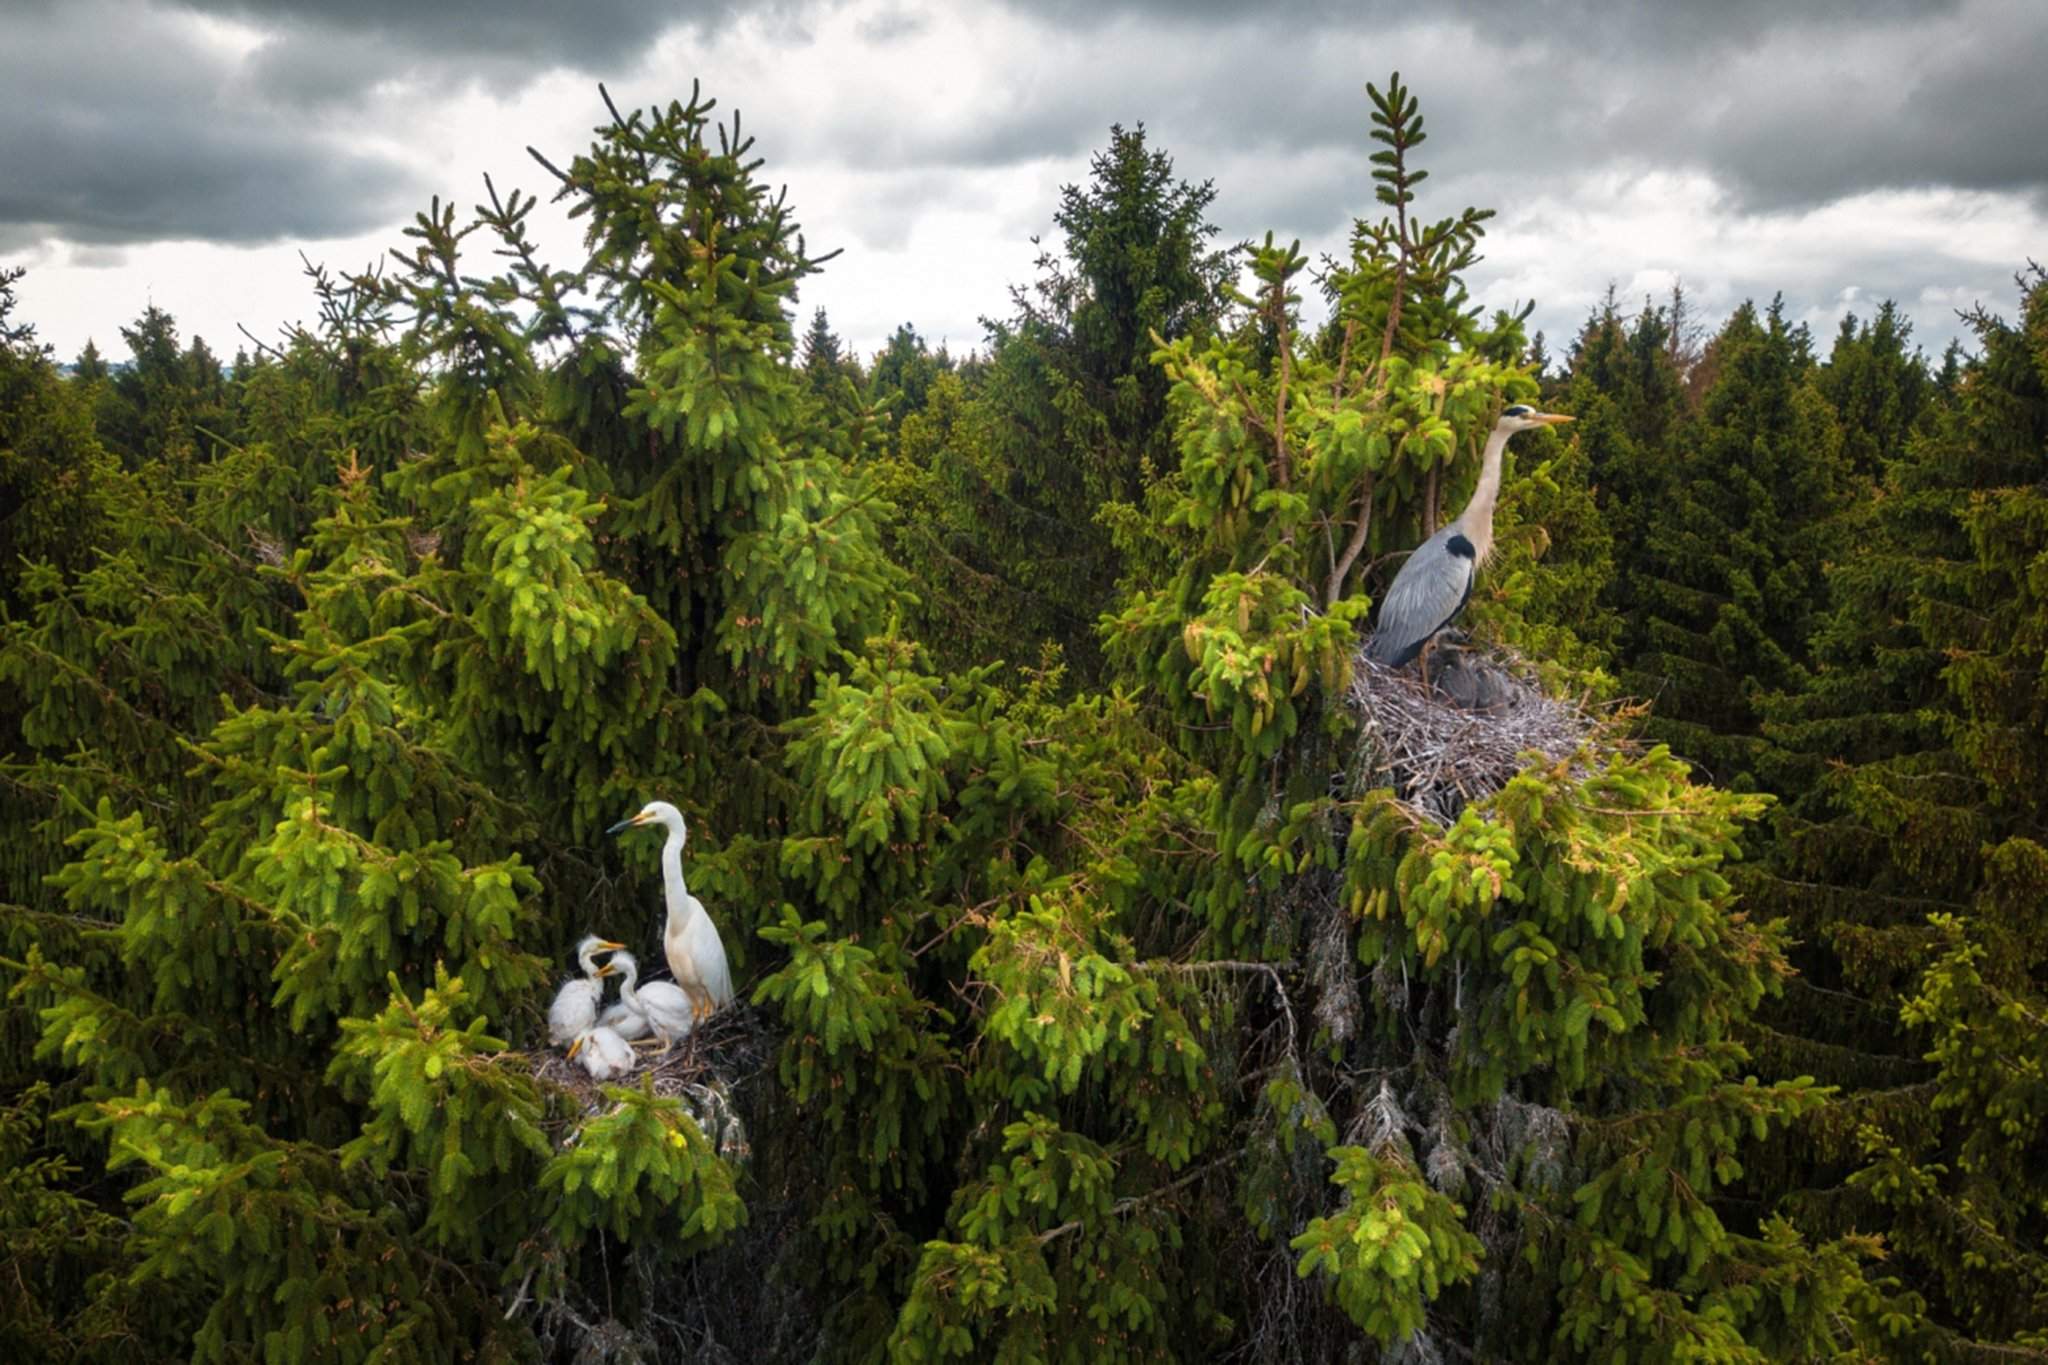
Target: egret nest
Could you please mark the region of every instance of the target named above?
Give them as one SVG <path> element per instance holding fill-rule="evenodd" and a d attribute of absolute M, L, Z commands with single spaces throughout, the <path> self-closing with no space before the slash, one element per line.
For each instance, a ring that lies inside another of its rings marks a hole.
<path fill-rule="evenodd" d="M 1553 761 L 1568 761 L 1596 733 L 1603 717 L 1583 702 L 1557 698 L 1546 692 L 1528 665 L 1509 651 L 1476 649 L 1460 636 L 1447 635 L 1431 650 L 1429 683 L 1425 684 L 1416 664 L 1388 668 L 1369 659 L 1362 648 L 1355 653 L 1349 698 L 1362 730 L 1352 777 L 1360 790 L 1389 785 L 1407 807 L 1443 826 L 1453 823 L 1466 805 L 1496 793 L 1528 765 L 1531 751 Z"/>
<path fill-rule="evenodd" d="M 637 1047 L 634 1071 L 605 1083 L 594 1080 L 579 1062 L 568 1059 L 561 1049 L 549 1049 L 530 1054 L 534 1079 L 572 1095 L 584 1120 L 611 1110 L 612 1102 L 604 1093 L 606 1086 L 641 1087 L 651 1078 L 655 1095 L 679 1099 L 722 1158 L 742 1161 L 751 1153 L 740 1113 L 739 1093 L 774 1065 L 779 1037 L 759 1010 L 736 1001 L 720 1009 L 663 1055 L 657 1047 Z M 562 1138 L 563 1143 L 574 1142 L 575 1128 Z"/>

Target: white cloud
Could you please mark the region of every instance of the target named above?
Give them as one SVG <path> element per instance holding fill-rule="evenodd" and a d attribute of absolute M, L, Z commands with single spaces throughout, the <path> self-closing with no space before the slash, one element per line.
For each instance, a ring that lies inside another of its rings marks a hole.
<path fill-rule="evenodd" d="M 56 164 L 158 166 L 156 180 L 80 179 L 67 202 L 0 219 L 0 260 L 30 264 L 21 311 L 67 356 L 92 334 L 105 350 L 148 301 L 231 353 L 240 322 L 261 336 L 312 312 L 297 253 L 351 270 L 380 255 L 433 191 L 466 206 L 482 196 L 482 176 L 547 195 L 553 187 L 523 148 L 567 159 L 604 116 L 596 76 L 624 107 L 686 96 L 692 74 L 756 136 L 770 182 L 785 183 L 813 251 L 845 249 L 803 292 L 862 353 L 904 321 L 964 351 L 1031 273 L 1033 233 L 1050 234 L 1060 184 L 1082 181 L 1112 122 L 1144 123 L 1187 180 L 1215 179 L 1222 239 L 1299 235 L 1310 252 L 1341 249 L 1352 215 L 1373 215 L 1364 81 L 1400 67 L 1428 118 L 1426 212 L 1496 206 L 1473 294 L 1489 307 L 1533 300 L 1557 351 L 1612 283 L 1629 302 L 1681 280 L 1710 318 L 1779 290 L 1820 335 L 1842 311 L 1897 297 L 1931 350 L 1957 331 L 1954 307 L 2009 302 L 2011 272 L 2048 237 L 2041 185 L 2048 112 L 2027 81 L 2048 11 L 2013 0 L 1902 0 L 1887 6 L 1604 17 L 1598 7 L 1559 3 L 1530 25 L 1495 0 L 1469 0 L 1456 16 L 1418 24 L 1397 7 L 1299 4 L 1285 12 L 1118 3 L 973 5 L 867 0 L 753 6 L 705 24 L 714 6 L 619 3 L 581 18 L 536 0 L 513 15 L 523 40 L 479 37 L 465 53 L 462 25 L 385 0 L 371 7 L 294 0 L 281 11 L 233 0 L 87 0 L 101 20 L 118 8 L 136 42 L 88 42 L 64 6 L 42 9 L 16 56 L 0 122 L 41 128 Z M 126 127 L 180 129 L 173 138 L 53 121 L 36 90 L 108 89 L 126 101 Z M 545 202 L 535 215 L 541 241 L 566 260 L 576 234 Z M 182 53 L 204 82 L 155 69 Z"/>

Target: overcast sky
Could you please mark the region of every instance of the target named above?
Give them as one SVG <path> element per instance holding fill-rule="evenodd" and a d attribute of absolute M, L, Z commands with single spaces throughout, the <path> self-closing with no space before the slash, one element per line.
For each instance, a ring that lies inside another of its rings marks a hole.
<path fill-rule="evenodd" d="M 1420 99 L 1429 132 L 1423 210 L 1444 217 L 1469 203 L 1499 209 L 1471 286 L 1487 305 L 1532 300 L 1557 352 L 1610 284 L 1631 301 L 1681 279 L 1710 319 L 1779 291 L 1824 344 L 1842 313 L 1897 299 L 1930 353 L 1958 331 L 1953 309 L 1979 302 L 2010 312 L 2014 271 L 2048 254 L 2048 9 L 2043 0 L 1499 0 L 1226 4 L 1216 0 L 756 0 L 0 0 L 0 264 L 28 265 L 19 311 L 67 359 L 90 337 L 120 356 L 119 328 L 152 301 L 223 353 L 312 313 L 299 256 L 352 270 L 377 257 L 435 192 L 473 204 L 488 171 L 501 186 L 550 187 L 523 147 L 566 160 L 603 116 L 598 80 L 625 106 L 687 96 L 692 79 L 744 118 L 771 181 L 785 184 L 813 251 L 845 250 L 803 293 L 865 355 L 901 321 L 965 351 L 1031 270 L 1033 233 L 1049 233 L 1059 186 L 1083 180 L 1112 123 L 1144 123 L 1184 179 L 1215 181 L 1214 219 L 1226 243 L 1274 231 L 1315 251 L 1339 248 L 1354 216 L 1372 216 L 1364 84 L 1398 68 Z M 566 264 L 574 238 L 550 232 Z"/>

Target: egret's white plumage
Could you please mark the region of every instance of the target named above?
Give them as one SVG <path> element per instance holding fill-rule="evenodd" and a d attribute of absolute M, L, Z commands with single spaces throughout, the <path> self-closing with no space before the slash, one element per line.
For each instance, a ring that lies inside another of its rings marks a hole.
<path fill-rule="evenodd" d="M 611 832 L 658 823 L 668 830 L 661 856 L 666 909 L 663 946 L 667 962 L 679 988 L 688 995 L 695 1018 L 700 1022 L 735 996 L 726 952 L 718 931 L 699 900 L 686 890 L 680 860 L 688 832 L 681 812 L 670 803 L 655 800 L 633 816 L 611 827 Z"/>
<path fill-rule="evenodd" d="M 569 1047 L 568 1055 L 571 1060 L 579 1060 L 588 1074 L 595 1080 L 604 1081 L 630 1073 L 634 1068 L 636 1056 L 631 1045 L 612 1029 L 601 1026 L 592 1026 L 579 1033 Z"/>
<path fill-rule="evenodd" d="M 622 1000 L 607 1007 L 600 1016 L 598 1022 L 601 1026 L 611 1029 L 625 1039 L 632 1040 L 643 1038 L 649 1034 L 650 1027 L 646 1016 Z"/>
<path fill-rule="evenodd" d="M 619 950 L 623 945 L 590 934 L 579 943 L 577 959 L 584 973 L 583 977 L 573 978 L 562 986 L 550 1007 L 548 1018 L 550 1042 L 557 1046 L 568 1046 L 578 1035 L 595 1025 L 604 989 L 602 975 L 595 959 L 596 953 Z"/>
<path fill-rule="evenodd" d="M 621 1007 L 638 1018 L 641 1033 L 652 1032 L 666 1052 L 676 1040 L 688 1036 L 697 1022 L 690 997 L 674 984 L 653 981 L 645 986 L 638 986 L 636 960 L 630 952 L 621 951 L 615 954 L 607 968 L 621 976 Z"/>

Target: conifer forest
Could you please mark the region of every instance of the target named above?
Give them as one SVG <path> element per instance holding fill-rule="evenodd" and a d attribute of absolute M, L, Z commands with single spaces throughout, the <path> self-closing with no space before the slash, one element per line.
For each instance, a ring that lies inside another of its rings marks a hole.
<path fill-rule="evenodd" d="M 0 273 L 0 1361 L 145 1362 L 2048 1361 L 2048 273 L 2028 260 L 1938 356 L 1889 302 L 1818 337 L 1762 298 L 1707 328 L 1687 294 L 1609 301 L 1560 339 L 1468 298 L 1491 212 L 1434 197 L 1419 97 L 1393 76 L 1359 101 L 1375 167 L 1343 255 L 1313 259 L 1280 235 L 1232 245 L 1209 223 L 1217 186 L 1187 180 L 1144 127 L 1113 127 L 974 350 L 934 347 L 908 322 L 876 355 L 856 355 L 803 286 L 833 269 L 715 91 L 641 110 L 595 98 L 588 146 L 538 149 L 520 186 L 478 177 L 474 206 L 433 200 L 380 264 L 308 262 L 308 323 L 213 348 L 149 305 L 107 350 L 57 356 Z M 1366 654 L 1406 563 L 1468 574 L 1465 610 L 1412 661 Z M 583 235 L 573 260 L 542 250 L 529 216 L 558 197 Z M 633 1031 L 550 1017 L 592 999 Z M 1489 442 L 1521 407 L 1561 420 Z"/>

